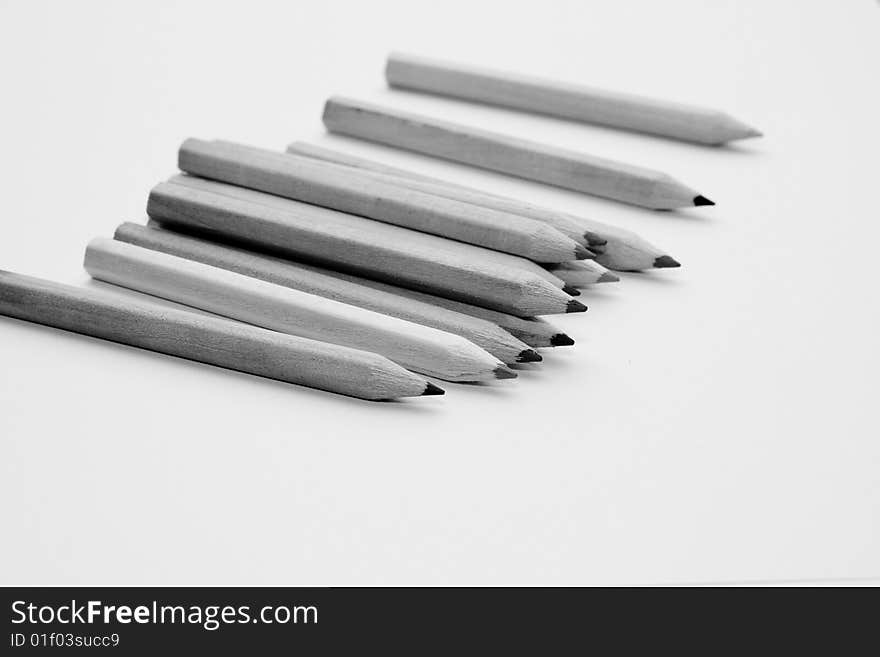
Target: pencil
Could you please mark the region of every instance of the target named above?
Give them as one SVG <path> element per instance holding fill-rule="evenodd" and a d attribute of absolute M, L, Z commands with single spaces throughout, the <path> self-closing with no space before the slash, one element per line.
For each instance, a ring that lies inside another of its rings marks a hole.
<path fill-rule="evenodd" d="M 369 400 L 377 400 L 411 396 L 443 394 L 441 389 L 380 355 L 284 334 L 215 317 L 207 317 L 189 311 L 167 308 L 100 290 L 81 288 L 0 270 L 0 314 L 19 319 L 216 366 Z"/>
<path fill-rule="evenodd" d="M 332 97 L 325 105 L 323 121 L 329 131 L 388 145 L 623 202 L 654 209 L 671 209 L 715 204 L 709 199 L 662 172 L 471 127 L 395 110 L 341 97 Z"/>
<path fill-rule="evenodd" d="M 113 239 L 220 268 L 301 291 L 456 334 L 468 339 L 505 363 L 541 361 L 541 356 L 526 344 L 491 322 L 391 293 L 373 289 L 360 283 L 348 282 L 335 277 L 331 271 L 193 237 L 162 228 L 147 227 L 132 223 L 124 223 L 117 228 Z"/>
<path fill-rule="evenodd" d="M 548 270 L 563 279 L 567 286 L 580 287 L 601 283 L 618 282 L 620 279 L 602 266 L 596 263 L 591 262 L 587 263 L 573 262 L 560 263 L 552 265 L 547 265 Z"/>
<path fill-rule="evenodd" d="M 556 262 L 593 257 L 589 250 L 549 225 L 521 216 L 502 212 L 390 184 L 381 175 L 325 162 L 223 141 L 187 139 L 179 149 L 179 165 L 182 170 L 205 177 L 433 234 L 543 262 Z"/>
<path fill-rule="evenodd" d="M 288 150 L 302 155 L 335 162 L 343 165 L 375 170 L 398 177 L 399 184 L 406 185 L 412 180 L 433 182 L 436 193 L 449 194 L 462 200 L 461 191 L 472 202 L 545 221 L 563 230 L 556 222 L 561 217 L 563 222 L 578 225 L 590 249 L 597 253 L 596 261 L 608 268 L 621 271 L 627 271 L 680 266 L 675 259 L 634 233 L 600 222 L 532 205 L 518 200 L 492 194 L 439 179 L 417 174 L 408 170 L 389 166 L 372 160 L 301 142 L 297 142 L 288 146 Z"/>
<path fill-rule="evenodd" d="M 535 348 L 548 347 L 569 346 L 574 344 L 574 340 L 569 336 L 543 318 L 533 317 L 521 317 L 464 302 L 406 288 L 399 287 L 383 282 L 370 279 L 360 279 L 349 274 L 333 271 L 334 276 L 346 281 L 359 283 L 375 289 L 403 296 L 410 300 L 427 303 L 485 320 L 498 325 L 525 343 Z"/>
<path fill-rule="evenodd" d="M 272 194 L 262 192 L 252 189 L 206 179 L 193 175 L 173 175 L 167 182 L 198 190 L 202 190 L 248 202 L 255 203 L 288 212 L 302 210 L 303 203 Z M 484 261 L 492 261 L 506 267 L 515 266 L 525 271 L 543 278 L 551 284 L 561 289 L 565 288 L 564 281 L 551 273 L 544 267 L 530 260 L 497 251 L 480 248 L 481 256 Z M 435 243 L 453 251 L 459 251 L 458 242 L 444 239 Z"/>
<path fill-rule="evenodd" d="M 544 279 L 514 265 L 505 266 L 491 258 L 484 257 L 485 249 L 304 203 L 290 202 L 289 209 L 285 210 L 171 183 L 162 183 L 151 190 L 147 211 L 152 218 L 187 231 L 205 232 L 334 268 L 415 288 L 524 316 L 583 311 L 586 307 Z"/>
<path fill-rule="evenodd" d="M 441 61 L 394 52 L 387 60 L 386 77 L 388 84 L 393 87 L 424 92 L 514 109 L 708 145 L 718 145 L 737 140 L 762 136 L 759 131 L 723 112 L 708 108 L 534 77 Z"/>
<path fill-rule="evenodd" d="M 380 354 L 410 370 L 449 381 L 464 382 L 484 381 L 496 378 L 515 378 L 515 374 L 496 358 L 461 336 L 257 279 L 209 265 L 110 239 L 96 238 L 87 246 L 84 262 L 85 269 L 93 278 L 258 326 L 280 332 Z"/>

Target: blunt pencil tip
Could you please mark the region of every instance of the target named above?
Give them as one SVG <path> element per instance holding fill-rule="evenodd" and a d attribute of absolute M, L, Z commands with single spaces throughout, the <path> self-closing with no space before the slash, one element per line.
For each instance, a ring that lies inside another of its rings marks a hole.
<path fill-rule="evenodd" d="M 693 200 L 694 206 L 714 206 L 715 204 L 714 202 L 702 195 L 697 195 Z"/>
<path fill-rule="evenodd" d="M 568 301 L 566 308 L 566 313 L 584 312 L 588 309 L 587 306 L 576 300 L 573 299 Z"/>
<path fill-rule="evenodd" d="M 621 281 L 619 277 L 609 272 L 603 272 L 597 281 L 597 283 L 602 283 L 617 282 Z"/>
<path fill-rule="evenodd" d="M 656 258 L 653 265 L 656 268 L 670 268 L 681 267 L 680 263 L 671 257 L 667 255 L 663 255 Z"/>
<path fill-rule="evenodd" d="M 496 379 L 510 379 L 517 378 L 517 373 L 503 365 L 502 365 L 495 368 L 494 372 Z"/>
<path fill-rule="evenodd" d="M 563 286 L 562 291 L 572 296 L 579 296 L 581 293 L 579 289 L 573 286 L 567 284 Z"/>
<path fill-rule="evenodd" d="M 607 240 L 596 233 L 587 230 L 584 234 L 584 238 L 586 239 L 589 246 L 603 246 L 607 244 Z"/>
<path fill-rule="evenodd" d="M 532 349 L 525 349 L 519 353 L 515 361 L 519 363 L 530 362 L 541 362 L 543 359 L 541 355 L 536 351 Z"/>
<path fill-rule="evenodd" d="M 575 341 L 571 337 L 564 333 L 557 333 L 551 337 L 550 343 L 554 346 L 571 346 L 575 344 Z"/>
<path fill-rule="evenodd" d="M 432 395 L 445 395 L 445 390 L 433 384 L 434 383 L 427 382 L 426 387 L 422 394 L 423 396 Z"/>

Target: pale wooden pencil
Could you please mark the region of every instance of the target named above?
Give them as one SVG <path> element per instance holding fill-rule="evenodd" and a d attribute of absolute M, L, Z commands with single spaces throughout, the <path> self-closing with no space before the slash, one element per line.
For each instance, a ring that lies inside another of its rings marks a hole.
<path fill-rule="evenodd" d="M 468 339 L 505 363 L 541 361 L 541 356 L 527 345 L 491 322 L 429 304 L 336 278 L 328 270 L 188 236 L 165 229 L 125 223 L 117 228 L 113 239 L 225 269 L 297 290 L 453 333 Z"/>
<path fill-rule="evenodd" d="M 563 118 L 709 145 L 716 145 L 762 135 L 759 131 L 723 112 L 708 108 L 534 77 L 441 61 L 407 54 L 394 53 L 387 59 L 386 78 L 391 87 L 414 90 Z"/>
<path fill-rule="evenodd" d="M 461 336 L 336 301 L 165 253 L 110 239 L 96 238 L 87 247 L 84 260 L 85 269 L 93 278 L 258 326 L 289 334 L 380 354 L 410 370 L 449 381 L 464 382 L 485 381 L 496 378 L 515 378 L 516 374 L 492 355 Z"/>
<path fill-rule="evenodd" d="M 179 149 L 179 165 L 182 170 L 205 177 L 397 225 L 528 258 L 540 262 L 556 262 L 593 257 L 586 248 L 547 224 L 518 215 L 506 213 L 390 184 L 382 175 L 320 161 L 228 142 L 187 139 Z"/>
<path fill-rule="evenodd" d="M 620 279 L 602 266 L 594 262 L 590 262 L 585 266 L 581 266 L 581 262 L 570 261 L 570 262 L 547 265 L 548 270 L 561 278 L 565 281 L 567 286 L 578 287 L 582 287 L 602 283 L 618 282 Z"/>
<path fill-rule="evenodd" d="M 575 340 L 542 318 L 516 316 L 479 306 L 406 288 L 402 288 L 371 279 L 362 279 L 342 272 L 333 272 L 334 276 L 347 281 L 360 283 L 375 289 L 404 296 L 411 300 L 427 303 L 492 322 L 503 328 L 525 343 L 536 348 L 566 346 L 573 345 Z"/>
<path fill-rule="evenodd" d="M 399 111 L 347 98 L 333 97 L 326 102 L 323 117 L 324 123 L 329 131 L 488 169 L 577 191 L 653 209 L 669 209 L 715 204 L 702 195 L 662 172 L 475 128 Z"/>
<path fill-rule="evenodd" d="M 365 399 L 374 400 L 411 396 L 443 394 L 441 389 L 380 355 L 284 334 L 216 317 L 210 317 L 183 310 L 167 308 L 100 290 L 80 288 L 0 270 L 0 315 L 7 316 L 225 368 Z"/>
<path fill-rule="evenodd" d="M 303 204 L 298 201 L 252 189 L 206 179 L 196 176 L 187 174 L 172 176 L 167 182 L 184 186 L 194 189 L 206 191 L 253 203 L 259 204 L 280 210 L 296 212 L 302 209 Z M 525 271 L 543 278 L 553 285 L 561 289 L 565 288 L 564 281 L 551 273 L 547 269 L 532 261 L 521 257 L 493 250 L 480 248 L 482 260 L 495 262 L 505 267 L 515 266 Z M 452 252 L 457 253 L 461 251 L 460 244 L 468 253 L 472 253 L 465 244 L 452 240 L 444 239 L 434 242 L 438 247 L 442 246 Z"/>
<path fill-rule="evenodd" d="M 291 202 L 290 208 L 285 210 L 171 183 L 162 183 L 151 190 L 147 210 L 150 216 L 164 223 L 180 226 L 189 231 L 206 232 L 365 276 L 372 277 L 524 316 L 582 311 L 587 308 L 544 279 L 516 266 L 505 267 L 492 259 L 483 257 L 485 249 L 308 204 Z"/>
<path fill-rule="evenodd" d="M 389 175 L 397 176 L 400 184 L 407 185 L 411 179 L 434 183 L 435 192 L 448 194 L 460 199 L 513 213 L 517 213 L 550 223 L 564 232 L 563 225 L 572 224 L 579 226 L 589 248 L 597 254 L 596 261 L 608 268 L 621 271 L 680 266 L 675 259 L 634 233 L 597 221 L 532 205 L 518 200 L 492 194 L 439 179 L 421 175 L 405 169 L 392 167 L 372 160 L 301 142 L 297 142 L 288 146 L 288 150 L 301 155 L 334 162 L 349 166 L 379 171 Z"/>

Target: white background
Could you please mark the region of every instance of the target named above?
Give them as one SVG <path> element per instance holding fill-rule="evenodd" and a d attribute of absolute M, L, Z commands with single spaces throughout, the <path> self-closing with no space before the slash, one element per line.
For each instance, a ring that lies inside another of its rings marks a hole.
<path fill-rule="evenodd" d="M 0 176 L 3 192 L 0 268 L 84 285 L 83 248 L 93 236 L 110 236 L 118 222 L 143 220 L 148 188 L 175 172 L 176 148 L 186 136 L 233 139 L 276 149 L 297 138 L 314 141 L 632 228 L 667 248 L 685 267 L 625 279 L 583 295 L 590 312 L 551 319 L 578 340 L 577 347 L 545 351 L 545 362 L 492 387 L 447 385 L 448 395 L 391 403 L 361 402 L 0 318 L 0 558 L 0 584 L 632 584 L 866 578 L 880 576 L 880 434 L 877 416 L 878 328 L 877 223 L 878 72 L 880 14 L 875 2 L 650 2 L 371 2 L 216 3 L 0 2 Z M 324 135 L 320 120 L 323 99 L 337 92 L 662 169 L 717 201 L 718 207 L 657 213 Z M 767 137 L 729 148 L 706 148 L 385 89 L 383 58 L 393 48 L 720 107 L 765 131 Z"/>

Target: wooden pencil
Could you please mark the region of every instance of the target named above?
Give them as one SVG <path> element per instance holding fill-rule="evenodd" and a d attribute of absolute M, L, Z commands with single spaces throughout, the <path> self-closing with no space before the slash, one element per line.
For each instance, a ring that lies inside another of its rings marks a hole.
<path fill-rule="evenodd" d="M 179 165 L 182 170 L 201 176 L 397 225 L 528 258 L 540 262 L 556 262 L 593 257 L 588 249 L 543 222 L 390 184 L 382 175 L 320 161 L 223 141 L 187 139 L 179 149 Z"/>
<path fill-rule="evenodd" d="M 184 235 L 170 230 L 129 223 L 124 223 L 117 228 L 114 239 L 202 263 L 301 291 L 456 334 L 468 339 L 505 363 L 541 361 L 541 356 L 526 344 L 491 322 L 391 293 L 376 290 L 362 284 L 348 282 L 335 277 L 328 270 Z"/>
<path fill-rule="evenodd" d="M 297 262 L 297 266 L 308 267 L 348 283 L 357 284 L 406 298 L 409 302 L 416 301 L 440 308 L 453 310 L 458 313 L 485 320 L 498 326 L 532 348 L 567 346 L 574 345 L 574 340 L 560 329 L 542 317 L 522 317 L 451 299 L 347 273 Z M 217 244 L 215 235 L 189 235 L 179 232 L 179 227 L 166 225 L 155 219 L 149 219 L 146 226 L 128 223 L 121 225 L 114 238 L 162 251 L 167 246 L 155 238 L 154 233 L 178 235 L 208 244 Z M 242 251 L 247 254 L 257 253 L 250 246 L 246 249 L 223 242 L 221 246 Z M 149 237 L 138 235 L 132 230 L 136 227 L 150 229 Z M 292 262 L 289 256 L 275 259 L 284 262 Z M 262 256 L 274 258 L 265 253 L 260 252 Z"/>
<path fill-rule="evenodd" d="M 566 233 L 565 225 L 574 225 L 583 236 L 589 249 L 597 253 L 596 261 L 608 268 L 621 271 L 628 271 L 667 267 L 678 267 L 679 263 L 672 257 L 634 233 L 604 223 L 526 203 L 518 200 L 492 194 L 439 179 L 418 174 L 408 170 L 389 166 L 372 160 L 302 142 L 296 142 L 288 146 L 288 151 L 301 155 L 334 162 L 339 164 L 378 171 L 397 178 L 399 184 L 408 185 L 413 180 L 433 183 L 432 189 L 439 194 L 446 194 L 459 199 L 512 213 L 516 213 L 549 223 Z"/>
<path fill-rule="evenodd" d="M 496 378 L 515 378 L 516 374 L 489 353 L 461 336 L 336 301 L 165 253 L 110 239 L 96 238 L 87 246 L 84 261 L 85 269 L 93 278 L 258 326 L 289 334 L 380 354 L 410 370 L 449 381 L 462 382 L 485 381 Z"/>
<path fill-rule="evenodd" d="M 620 279 L 602 266 L 592 262 L 586 263 L 586 266 L 581 266 L 581 262 L 572 261 L 570 262 L 547 265 L 548 270 L 561 278 L 565 281 L 567 286 L 578 287 L 582 287 L 602 283 L 618 282 Z"/>
<path fill-rule="evenodd" d="M 369 400 L 376 400 L 410 396 L 443 394 L 443 390 L 378 354 L 292 336 L 216 317 L 208 317 L 188 311 L 168 308 L 100 290 L 81 288 L 0 270 L 0 314 L 23 320 L 225 368 Z"/>
<path fill-rule="evenodd" d="M 567 346 L 576 344 L 571 337 L 543 318 L 512 315 L 481 306 L 405 288 L 398 288 L 383 282 L 369 279 L 359 279 L 363 284 L 376 289 L 395 293 L 413 300 L 432 304 L 495 323 L 525 343 L 535 348 Z M 342 273 L 333 274 L 345 280 L 355 281 L 355 277 Z"/>
<path fill-rule="evenodd" d="M 296 212 L 302 208 L 303 203 L 283 197 L 239 186 L 206 179 L 193 175 L 173 175 L 167 182 L 198 190 L 202 190 L 284 211 Z M 492 261 L 506 267 L 515 266 L 534 275 L 540 276 L 556 287 L 564 289 L 566 283 L 542 266 L 528 259 L 489 249 L 480 248 L 481 256 L 484 261 Z M 468 252 L 467 245 L 456 241 L 444 239 L 435 243 L 455 252 L 461 251 L 458 245 L 462 244 Z"/>
<path fill-rule="evenodd" d="M 662 172 L 527 140 L 344 98 L 334 96 L 325 103 L 323 121 L 329 131 L 492 170 L 585 193 L 653 209 L 671 209 L 715 204 L 709 199 Z"/>
<path fill-rule="evenodd" d="M 583 311 L 586 307 L 544 279 L 516 266 L 504 266 L 492 258 L 483 257 L 486 249 L 308 204 L 291 202 L 286 210 L 172 183 L 162 183 L 151 190 L 147 210 L 148 214 L 161 222 L 181 227 L 186 231 L 205 232 L 334 268 L 524 316 Z"/>
<path fill-rule="evenodd" d="M 394 52 L 387 60 L 386 77 L 388 84 L 393 87 L 424 92 L 583 122 L 650 134 L 707 145 L 717 145 L 762 135 L 759 131 L 723 112 L 708 108 L 528 76 L 447 62 Z"/>

